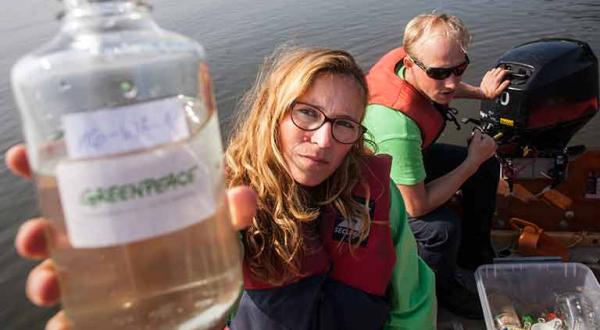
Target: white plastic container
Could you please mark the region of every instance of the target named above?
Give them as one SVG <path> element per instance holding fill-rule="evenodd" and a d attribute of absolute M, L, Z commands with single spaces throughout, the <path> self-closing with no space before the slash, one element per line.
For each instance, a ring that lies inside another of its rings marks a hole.
<path fill-rule="evenodd" d="M 517 321 L 521 323 L 524 315 L 529 315 L 535 320 L 545 313 L 554 313 L 561 318 L 566 329 L 600 329 L 600 285 L 590 268 L 580 263 L 538 262 L 530 263 L 517 263 L 486 265 L 479 267 L 475 273 L 475 277 L 482 306 L 487 329 L 501 329 L 513 320 L 516 312 Z M 572 300 L 575 299 L 577 303 L 568 306 L 564 304 L 565 298 Z"/>

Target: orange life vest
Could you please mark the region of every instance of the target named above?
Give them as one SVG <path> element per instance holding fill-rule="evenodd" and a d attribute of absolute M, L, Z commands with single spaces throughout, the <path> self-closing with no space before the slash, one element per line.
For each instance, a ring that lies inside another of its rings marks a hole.
<path fill-rule="evenodd" d="M 402 112 L 414 121 L 421 131 L 422 143 L 422 149 L 426 148 L 434 142 L 444 130 L 446 121 L 445 117 L 440 110 L 436 109 L 433 102 L 419 92 L 411 85 L 397 75 L 397 70 L 398 66 L 406 56 L 406 52 L 401 48 L 396 48 L 384 55 L 371 69 L 366 78 L 369 90 L 369 104 L 378 104 Z"/>

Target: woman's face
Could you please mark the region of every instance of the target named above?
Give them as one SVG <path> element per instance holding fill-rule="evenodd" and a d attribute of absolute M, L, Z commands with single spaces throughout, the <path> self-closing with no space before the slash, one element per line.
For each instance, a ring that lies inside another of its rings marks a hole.
<path fill-rule="evenodd" d="M 318 185 L 327 179 L 341 165 L 353 144 L 344 144 L 335 140 L 332 134 L 332 122 L 326 122 L 318 129 L 311 131 L 306 131 L 298 128 L 293 122 L 289 111 L 279 124 L 279 135 L 280 147 L 288 169 L 295 181 L 304 186 L 313 187 Z M 332 119 L 339 118 L 350 119 L 359 124 L 365 109 L 362 88 L 356 80 L 350 76 L 337 74 L 323 74 L 317 77 L 307 92 L 299 97 L 296 102 L 308 107 L 320 110 L 328 117 Z"/>

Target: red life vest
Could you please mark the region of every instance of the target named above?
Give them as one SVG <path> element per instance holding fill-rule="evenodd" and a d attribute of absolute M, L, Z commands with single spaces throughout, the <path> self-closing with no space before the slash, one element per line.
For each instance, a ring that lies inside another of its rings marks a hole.
<path fill-rule="evenodd" d="M 331 207 L 326 207 L 322 209 L 320 220 L 320 236 L 323 248 L 312 254 L 303 256 L 302 265 L 302 276 L 286 284 L 289 284 L 313 275 L 328 273 L 329 277 L 350 286 L 375 295 L 384 296 L 391 277 L 396 260 L 396 256 L 391 234 L 391 227 L 389 222 L 390 200 L 390 181 L 391 157 L 384 155 L 365 157 L 365 165 L 362 171 L 362 175 L 368 187 L 369 195 L 360 183 L 352 192 L 356 199 L 364 201 L 368 197 L 371 217 L 371 223 L 368 236 L 363 242 L 357 245 L 352 243 L 358 238 L 358 230 L 352 220 L 344 219 Z M 273 285 L 255 279 L 248 268 L 244 264 L 244 288 L 249 289 L 262 289 L 273 288 Z"/>
<path fill-rule="evenodd" d="M 369 104 L 378 104 L 402 112 L 414 121 L 420 129 L 422 138 L 422 149 L 426 148 L 434 142 L 438 138 L 445 128 L 445 118 L 440 111 L 435 108 L 433 102 L 416 90 L 413 86 L 397 75 L 397 68 L 406 56 L 406 52 L 401 48 L 396 48 L 384 55 L 371 69 L 366 77 L 369 90 Z"/>
<path fill-rule="evenodd" d="M 354 195 L 363 200 L 368 197 L 371 220 L 368 237 L 361 243 L 352 248 L 352 243 L 357 240 L 360 228 L 353 228 L 352 219 L 344 219 L 332 210 L 323 216 L 321 227 L 321 235 L 326 249 L 333 261 L 329 276 L 345 284 L 375 295 L 383 296 L 391 279 L 392 271 L 396 261 L 396 257 L 392 239 L 389 215 L 390 207 L 390 183 L 391 157 L 386 155 L 377 157 L 371 157 L 362 172 L 362 177 L 366 179 L 369 192 L 368 196 L 363 186 L 359 185 L 355 188 Z"/>

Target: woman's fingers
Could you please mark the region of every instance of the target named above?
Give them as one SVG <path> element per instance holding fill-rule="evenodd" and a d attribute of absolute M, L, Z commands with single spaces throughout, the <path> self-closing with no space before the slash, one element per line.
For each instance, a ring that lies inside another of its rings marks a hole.
<path fill-rule="evenodd" d="M 64 311 L 61 311 L 55 315 L 50 319 L 46 325 L 46 330 L 66 330 L 71 329 L 71 324 Z"/>
<path fill-rule="evenodd" d="M 51 260 L 47 259 L 35 267 L 28 275 L 26 287 L 26 295 L 33 303 L 39 306 L 49 306 L 57 303 L 60 297 L 60 293 L 56 271 Z"/>
<path fill-rule="evenodd" d="M 26 153 L 26 149 L 24 144 L 17 144 L 8 150 L 5 155 L 5 161 L 8 168 L 15 174 L 27 179 L 30 179 L 32 175 Z"/>
<path fill-rule="evenodd" d="M 244 186 L 230 188 L 227 193 L 232 225 L 237 230 L 242 230 L 248 227 L 252 222 L 252 220 L 256 213 L 257 207 L 257 200 L 256 193 L 250 187 Z"/>
<path fill-rule="evenodd" d="M 46 229 L 50 226 L 49 220 L 41 218 L 29 220 L 21 225 L 15 239 L 15 246 L 18 253 L 22 256 L 29 259 L 43 259 L 48 257 L 49 255 L 45 233 Z"/>

